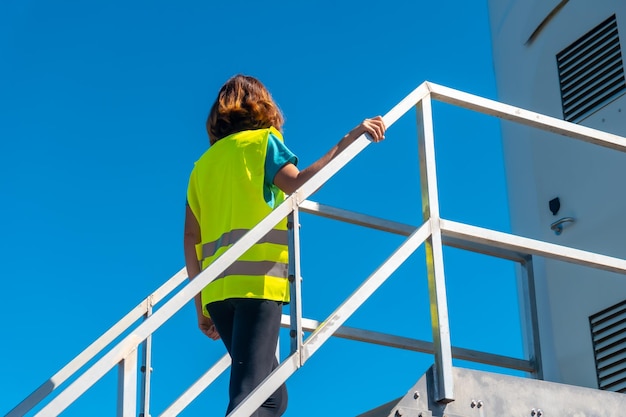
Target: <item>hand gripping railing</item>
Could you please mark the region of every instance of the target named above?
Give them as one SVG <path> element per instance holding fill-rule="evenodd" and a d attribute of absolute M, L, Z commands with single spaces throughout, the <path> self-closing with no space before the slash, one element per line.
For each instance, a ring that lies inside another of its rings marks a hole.
<path fill-rule="evenodd" d="M 98 354 L 99 349 L 109 344 L 124 332 L 123 328 L 144 315 L 145 321 L 113 347 L 38 412 L 36 416 L 56 416 L 112 368 L 118 364 L 120 387 L 118 398 L 118 416 L 136 416 L 137 350 L 142 343 L 148 348 L 151 334 L 188 302 L 209 283 L 285 217 L 289 217 L 291 262 L 290 271 L 292 298 L 290 317 L 283 316 L 283 325 L 291 327 L 292 346 L 290 356 L 228 416 L 249 416 L 273 392 L 300 367 L 332 336 L 341 337 L 434 354 L 436 378 L 435 399 L 442 402 L 453 401 L 452 357 L 525 371 L 541 377 L 541 364 L 532 271 L 532 256 L 537 255 L 619 273 L 626 274 L 626 260 L 616 258 L 446 220 L 440 217 L 436 176 L 431 101 L 433 99 L 617 150 L 626 153 L 626 138 L 602 132 L 426 82 L 416 89 L 383 117 L 388 128 L 415 105 L 417 110 L 423 223 L 417 227 L 313 203 L 306 199 L 368 145 L 368 137 L 362 135 L 192 281 L 181 289 L 150 316 L 150 308 L 184 280 L 183 270 L 177 274 L 161 288 L 9 413 L 11 417 L 22 416 Z M 443 244 L 519 262 L 524 273 L 527 322 L 533 324 L 531 334 L 527 335 L 529 359 L 520 359 L 451 347 L 444 275 Z M 302 318 L 300 290 L 299 243 L 299 210 L 330 218 L 406 236 L 406 240 L 322 323 Z M 433 343 L 342 326 L 346 321 L 375 290 L 424 242 L 426 249 L 426 260 L 433 339 Z M 229 356 L 225 356 L 160 415 L 176 415 L 223 371 L 229 366 Z M 303 331 L 312 333 L 303 341 Z M 149 400 L 149 379 L 146 387 Z"/>

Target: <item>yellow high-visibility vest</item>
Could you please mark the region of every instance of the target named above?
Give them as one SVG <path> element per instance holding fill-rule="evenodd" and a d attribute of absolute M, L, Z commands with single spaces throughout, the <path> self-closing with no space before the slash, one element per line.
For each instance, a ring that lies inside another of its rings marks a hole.
<path fill-rule="evenodd" d="M 243 131 L 227 136 L 211 146 L 196 163 L 190 177 L 187 195 L 187 201 L 201 228 L 201 243 L 196 246 L 196 252 L 203 270 L 274 209 L 264 199 L 264 173 L 268 139 L 271 133 L 283 141 L 281 133 L 273 128 Z M 204 315 L 209 316 L 205 306 L 209 303 L 230 298 L 253 298 L 289 302 L 287 227 L 287 220 L 283 219 L 279 224 L 206 287 L 201 292 Z M 285 200 L 284 193 L 275 187 L 274 192 L 275 207 Z"/>

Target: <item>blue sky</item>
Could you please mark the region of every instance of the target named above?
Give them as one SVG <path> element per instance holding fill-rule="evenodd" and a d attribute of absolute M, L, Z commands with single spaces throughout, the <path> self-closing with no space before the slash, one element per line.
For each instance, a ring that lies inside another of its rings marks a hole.
<path fill-rule="evenodd" d="M 299 156 L 301 169 L 314 161 L 363 118 L 386 112 L 425 80 L 496 99 L 486 1 L 289 2 L 119 1 L 78 1 L 4 0 L 0 8 L 0 226 L 2 278 L 0 282 L 0 373 L 3 382 L 0 411 L 6 413 L 183 266 L 182 231 L 186 185 L 191 166 L 209 144 L 203 124 L 218 88 L 232 74 L 245 73 L 262 79 L 286 115 L 285 142 Z M 332 339 L 289 381 L 290 403 L 286 416 L 357 415 L 404 394 L 432 363 L 432 356 Z M 438 103 L 434 107 L 439 182 L 443 217 L 504 231 L 509 229 L 498 122 L 493 119 Z M 453 345 L 520 357 L 521 351 L 513 264 L 448 248 L 445 257 Z M 388 130 L 386 142 L 371 146 L 311 199 L 318 202 L 417 225 L 421 218 L 415 118 L 411 112 Z M 401 242 L 400 238 L 306 215 L 302 216 L 304 316 L 322 321 Z M 223 345 L 204 338 L 195 326 L 195 316 L 190 304 L 155 334 L 152 415 L 157 415 L 224 353 Z M 423 249 L 418 251 L 347 324 L 431 341 Z M 115 413 L 115 375 L 114 371 L 63 414 L 69 416 L 109 416 Z M 222 415 L 227 398 L 224 375 L 182 415 Z M 288 353 L 285 333 L 282 353 Z"/>

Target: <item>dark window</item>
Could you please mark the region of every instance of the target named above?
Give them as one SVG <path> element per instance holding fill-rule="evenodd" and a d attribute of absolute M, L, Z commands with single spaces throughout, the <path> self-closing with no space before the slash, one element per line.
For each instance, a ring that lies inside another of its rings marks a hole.
<path fill-rule="evenodd" d="M 599 388 L 605 390 L 626 393 L 626 300 L 589 317 L 590 322 Z"/>
<path fill-rule="evenodd" d="M 557 55 L 557 59 L 564 119 L 568 121 L 578 122 L 626 92 L 626 85 L 616 17 L 613 15 Z"/>

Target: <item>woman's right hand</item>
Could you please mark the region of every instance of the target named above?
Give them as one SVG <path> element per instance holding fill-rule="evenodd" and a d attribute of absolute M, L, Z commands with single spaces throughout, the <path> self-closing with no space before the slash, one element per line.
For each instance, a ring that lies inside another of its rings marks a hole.
<path fill-rule="evenodd" d="M 352 130 L 349 135 L 351 135 L 355 138 L 365 133 L 369 134 L 373 141 L 374 142 L 379 142 L 385 139 L 385 132 L 386 128 L 383 119 L 380 115 L 375 117 L 366 119 Z"/>

